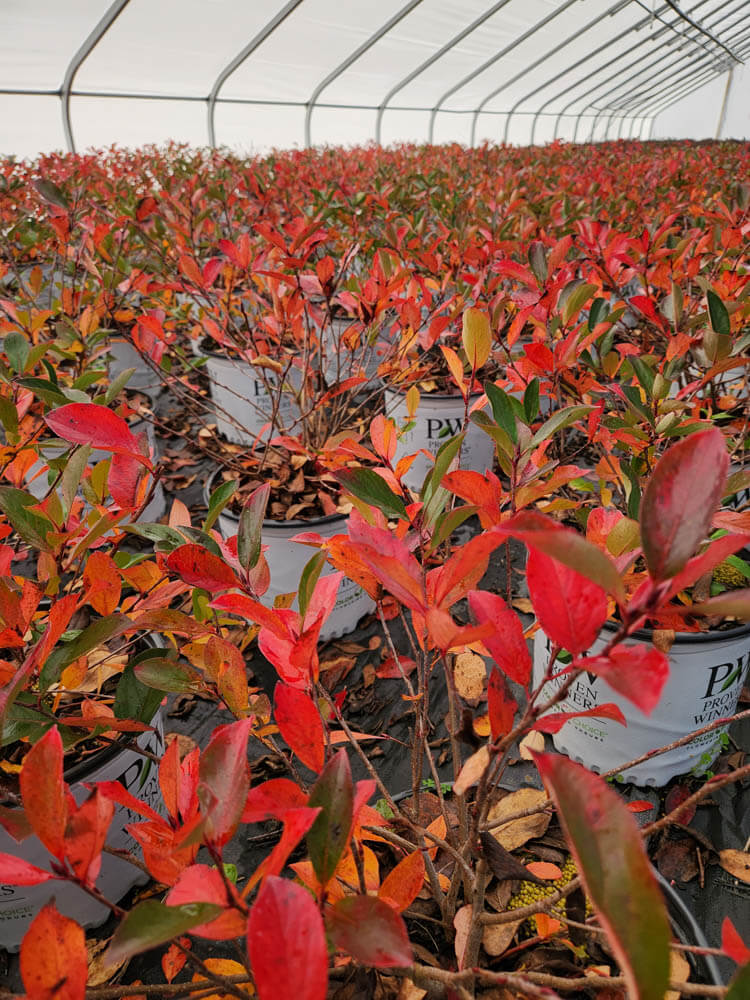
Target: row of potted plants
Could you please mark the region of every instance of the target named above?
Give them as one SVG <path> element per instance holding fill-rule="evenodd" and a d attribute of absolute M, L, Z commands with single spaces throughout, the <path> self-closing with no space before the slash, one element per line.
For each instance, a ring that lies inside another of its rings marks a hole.
<path fill-rule="evenodd" d="M 328 946 L 381 970 L 407 967 L 415 989 L 467 990 L 502 983 L 518 991 L 579 989 L 579 980 L 485 965 L 498 951 L 498 929 L 529 914 L 487 911 L 488 892 L 521 876 L 492 832 L 509 749 L 528 732 L 554 734 L 556 745 L 591 766 L 643 784 L 710 767 L 748 666 L 747 579 L 746 441 L 747 263 L 741 247 L 748 211 L 740 189 L 729 206 L 700 152 L 673 146 L 706 189 L 658 190 L 675 210 L 659 228 L 635 234 L 623 204 L 610 223 L 565 210 L 565 196 L 477 218 L 490 207 L 491 170 L 461 202 L 434 176 L 424 198 L 388 178 L 388 163 L 366 153 L 276 158 L 257 164 L 180 155 L 49 161 L 36 187 L 49 216 L 25 214 L 36 197 L 16 165 L 5 169 L 13 195 L 4 211 L 5 273 L 13 297 L 0 300 L 5 337 L 2 376 L 4 568 L 2 613 L 7 656 L 0 703 L 6 791 L 0 822 L 14 840 L 34 834 L 53 860 L 3 858 L 2 883 L 45 890 L 50 879 L 66 881 L 123 919 L 109 950 L 113 960 L 168 941 L 176 965 L 186 930 L 221 940 L 246 935 L 249 960 L 229 977 L 202 964 L 200 981 L 237 993 L 250 972 L 259 995 L 326 995 Z M 535 757 L 623 978 L 588 985 L 662 997 L 669 967 L 663 911 L 631 816 L 598 778 L 550 754 Z M 319 641 L 345 633 L 373 609 L 382 623 L 390 664 L 413 711 L 411 797 L 400 805 L 347 722 L 346 692 L 328 691 L 319 674 Z M 207 489 L 206 518 L 173 502 L 165 524 L 154 511 L 163 467 L 137 421 L 154 413 L 143 397 L 159 386 L 200 422 L 218 467 Z M 180 762 L 175 742 L 161 761 L 157 709 L 165 693 L 198 692 L 228 707 L 238 720 Z M 512 537 L 530 547 L 525 577 L 538 626 L 533 669 L 520 621 L 506 599 L 480 587 L 492 555 Z M 32 955 L 44 948 L 56 957 L 44 975 L 75 967 L 71 996 L 81 996 L 81 936 L 68 917 L 47 905 L 35 919 L 20 957 L 28 994 L 35 995 Z M 124 741 L 142 765 L 133 781 L 93 775 L 94 791 L 66 794 L 62 756 Z M 222 866 L 222 851 L 241 823 L 273 819 L 283 824 L 279 844 L 239 891 Z M 429 742 L 431 683 L 439 673 L 447 684 L 454 806 L 447 804 Z M 124 914 L 104 878 L 139 845 L 131 871 L 172 887 L 165 904 L 149 901 Z M 432 968 L 415 963 L 408 928 L 420 892 L 449 952 Z M 646 735 L 639 751 L 617 746 L 614 732 L 660 718 L 671 675 L 685 729 Z M 685 632 L 704 648 L 709 625 L 726 648 L 699 663 L 693 696 L 677 658 Z M 250 738 L 275 754 L 291 776 L 252 786 L 244 760 Z M 243 652 L 254 639 L 280 679 L 268 694 L 249 688 Z M 569 909 L 562 920 L 536 920 L 539 937 L 563 940 L 577 919 Z M 377 180 L 366 220 L 353 188 L 370 170 Z M 308 860 L 293 864 L 299 885 L 277 878 L 304 836 Z M 620 892 L 638 899 L 642 926 L 617 914 Z M 111 356 L 112 323 L 141 372 Z M 438 815 L 425 820 L 422 778 L 435 781 Z M 596 169 L 597 184 L 623 161 L 619 146 Z M 355 787 L 342 742 L 370 776 Z M 280 523 L 287 548 L 275 558 L 270 550 L 272 522 Z M 386 623 L 396 614 L 406 630 L 407 646 L 399 649 Z M 723 949 L 745 962 L 737 934 L 727 926 Z M 391 813 L 388 823 L 366 803 L 376 791 Z M 114 814 L 133 840 L 106 835 Z M 155 633 L 165 647 L 137 647 L 137 636 Z M 46 225 L 54 233 L 47 246 L 27 242 Z M 472 518 L 481 526 L 471 539 L 454 533 Z M 508 681 L 525 687 L 528 701 L 520 710 Z M 557 900 L 548 896 L 528 910 L 544 915 Z M 518 178 L 514 150 L 501 176 Z M 315 191 L 314 211 L 303 210 L 304 191 Z M 552 149 L 561 164 L 579 154 Z M 641 640 L 659 630 L 658 648 Z"/>

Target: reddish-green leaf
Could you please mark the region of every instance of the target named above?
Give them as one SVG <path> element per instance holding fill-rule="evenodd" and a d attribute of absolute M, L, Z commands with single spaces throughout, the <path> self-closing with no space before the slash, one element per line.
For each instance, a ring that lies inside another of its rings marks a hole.
<path fill-rule="evenodd" d="M 20 969 L 28 1000 L 84 1000 L 88 973 L 88 965 L 84 931 L 75 921 L 59 913 L 52 902 L 44 906 L 32 922 L 21 944 L 20 957 Z"/>
<path fill-rule="evenodd" d="M 36 885 L 55 877 L 49 872 L 45 871 L 15 855 L 0 853 L 0 884 L 15 885 Z"/>
<path fill-rule="evenodd" d="M 382 477 L 374 470 L 363 468 L 356 469 L 344 469 L 334 474 L 334 478 L 347 490 L 359 499 L 381 511 L 387 518 L 407 520 L 406 511 L 403 500 L 393 492 Z"/>
<path fill-rule="evenodd" d="M 240 564 L 246 570 L 253 568 L 257 563 L 261 553 L 261 535 L 262 525 L 270 492 L 270 484 L 266 483 L 252 492 L 245 503 L 241 512 L 237 540 L 237 553 Z"/>
<path fill-rule="evenodd" d="M 239 908 L 230 907 L 227 898 L 227 887 L 218 869 L 201 864 L 195 864 L 185 869 L 181 874 L 166 898 L 168 905 L 175 906 L 193 903 L 213 903 L 224 911 L 219 916 L 207 923 L 192 928 L 192 933 L 211 940 L 227 940 L 241 937 L 245 930 L 245 920 Z"/>
<path fill-rule="evenodd" d="M 305 692 L 278 682 L 274 692 L 274 719 L 283 738 L 302 763 L 316 773 L 321 773 L 325 760 L 325 731 L 318 707 L 315 703 Z"/>
<path fill-rule="evenodd" d="M 698 546 L 708 535 L 714 513 L 722 497 L 729 464 L 729 458 L 721 431 L 714 428 L 690 435 L 672 446 L 658 462 L 644 492 L 640 509 L 641 533 L 644 555 L 653 580 L 660 581 L 674 577 L 694 554 Z"/>
<path fill-rule="evenodd" d="M 561 712 L 545 715 L 535 721 L 534 729 L 540 732 L 551 734 L 557 733 L 568 720 L 584 717 L 606 718 L 623 725 L 627 725 L 626 719 L 618 706 L 613 703 L 604 703 L 591 709 L 572 712 Z"/>
<path fill-rule="evenodd" d="M 669 953 L 670 929 L 663 899 L 653 875 L 637 824 L 616 792 L 599 777 L 564 756 L 534 753 L 534 758 L 542 778 L 556 803 L 563 828 L 585 885 L 626 981 L 628 996 L 635 1000 L 662 1000 L 668 984 L 670 963 Z"/>
<path fill-rule="evenodd" d="M 501 596 L 484 591 L 471 591 L 468 595 L 468 603 L 473 617 L 477 624 L 491 623 L 494 627 L 494 633 L 482 641 L 503 673 L 512 680 L 522 685 L 526 685 L 531 677 L 532 664 L 521 622 L 517 614 L 509 608 Z"/>
<path fill-rule="evenodd" d="M 602 588 L 566 565 L 533 548 L 529 549 L 527 564 L 527 583 L 532 604 L 538 620 L 546 635 L 555 643 L 575 655 L 587 650 L 593 643 L 607 618 L 607 597 Z"/>
<path fill-rule="evenodd" d="M 669 675 L 669 661 L 667 656 L 653 646 L 642 644 L 626 645 L 622 644 L 614 647 L 607 656 L 596 656 L 586 657 L 575 661 L 574 668 L 580 668 L 603 678 L 610 686 L 632 702 L 646 714 L 650 714 L 658 702 Z"/>
<path fill-rule="evenodd" d="M 507 682 L 497 667 L 493 667 L 489 677 L 487 693 L 488 709 L 492 740 L 496 741 L 510 732 L 513 726 L 517 705 L 508 688 Z"/>
<path fill-rule="evenodd" d="M 383 900 L 372 896 L 357 895 L 339 900 L 327 914 L 327 925 L 335 947 L 348 953 L 359 962 L 381 968 L 410 966 L 414 959 L 405 924 L 395 909 Z"/>
<path fill-rule="evenodd" d="M 247 929 L 247 947 L 259 1000 L 279 1000 L 283 997 L 298 1000 L 325 1000 L 328 981 L 328 958 L 323 920 L 313 898 L 306 889 L 290 881 L 273 876 L 268 876 L 250 912 Z"/>
<path fill-rule="evenodd" d="M 307 846 L 316 876 L 324 887 L 331 878 L 348 843 L 353 821 L 353 803 L 354 793 L 350 767 L 346 751 L 342 748 L 329 761 L 313 787 L 308 800 L 308 807 L 320 807 L 321 811 L 307 836 Z"/>
<path fill-rule="evenodd" d="M 155 900 L 146 900 L 137 904 L 126 916 L 115 932 L 103 959 L 109 964 L 117 965 L 136 954 L 149 950 L 215 918 L 221 913 L 222 907 L 209 903 L 192 903 L 175 906 L 168 906 Z"/>
<path fill-rule="evenodd" d="M 26 816 L 38 838 L 51 853 L 61 861 L 65 856 L 65 832 L 67 821 L 67 805 L 63 775 L 63 749 L 60 735 L 56 726 L 48 730 L 41 739 L 36 742 L 25 756 L 19 778 L 21 796 Z"/>
<path fill-rule="evenodd" d="M 250 787 L 250 775 L 247 757 L 247 742 L 254 718 L 250 717 L 218 728 L 214 732 L 209 743 L 200 757 L 198 794 L 205 819 L 205 835 L 207 840 L 216 846 L 223 846 L 233 835 L 240 821 Z"/>
<path fill-rule="evenodd" d="M 223 560 L 200 545 L 189 543 L 176 548 L 167 558 L 167 566 L 185 582 L 191 586 L 202 588 L 211 592 L 239 588 L 241 584 L 233 570 Z"/>

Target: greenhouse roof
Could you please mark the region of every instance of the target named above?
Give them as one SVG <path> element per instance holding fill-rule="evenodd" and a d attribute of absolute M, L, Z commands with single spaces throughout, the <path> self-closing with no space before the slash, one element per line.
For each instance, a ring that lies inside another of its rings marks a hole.
<path fill-rule="evenodd" d="M 668 108 L 688 108 L 693 138 L 750 134 L 747 105 L 740 97 L 750 79 L 743 63 L 750 52 L 750 4 L 745 0 L 435 0 L 251 0 L 64 0 L 5 0 L 0 8 L 0 153 L 21 155 L 55 149 L 168 140 L 254 149 L 305 144 L 416 141 L 479 143 L 486 140 L 531 143 L 554 139 L 581 140 L 650 135 Z"/>

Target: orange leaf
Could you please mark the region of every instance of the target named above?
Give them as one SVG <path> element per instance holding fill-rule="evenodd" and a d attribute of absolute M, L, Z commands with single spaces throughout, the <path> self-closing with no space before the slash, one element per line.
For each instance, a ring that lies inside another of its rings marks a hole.
<path fill-rule="evenodd" d="M 450 371 L 462 395 L 466 397 L 466 385 L 465 385 L 463 364 L 455 351 L 448 347 L 441 345 L 441 350 Z"/>
<path fill-rule="evenodd" d="M 425 868 L 424 859 L 420 851 L 416 851 L 403 858 L 389 874 L 383 882 L 378 893 L 380 897 L 400 911 L 405 910 L 415 899 L 423 885 L 425 876 Z"/>
<path fill-rule="evenodd" d="M 534 916 L 538 935 L 543 938 L 546 938 L 557 932 L 562 927 L 561 922 L 545 913 L 539 913 Z"/>
<path fill-rule="evenodd" d="M 543 879 L 554 880 L 562 877 L 562 872 L 558 866 L 552 863 L 539 861 L 541 862 L 533 862 L 529 863 L 525 866 L 529 872 L 539 878 Z"/>
<path fill-rule="evenodd" d="M 21 944 L 20 957 L 20 968 L 28 1000 L 84 1000 L 86 988 L 88 967 L 84 930 L 74 921 L 60 914 L 52 902 L 44 906 L 31 924 Z"/>
<path fill-rule="evenodd" d="M 83 575 L 85 585 L 88 590 L 88 598 L 89 602 L 96 612 L 103 616 L 111 614 L 116 610 L 120 599 L 121 589 L 121 578 L 118 570 L 113 560 L 105 551 L 95 551 L 90 554 Z"/>

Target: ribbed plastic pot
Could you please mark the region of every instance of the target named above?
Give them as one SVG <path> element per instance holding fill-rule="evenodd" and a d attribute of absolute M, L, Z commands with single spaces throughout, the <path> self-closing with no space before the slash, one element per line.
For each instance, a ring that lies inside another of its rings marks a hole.
<path fill-rule="evenodd" d="M 359 343 L 353 348 L 348 347 L 346 334 L 355 321 L 347 317 L 335 317 L 324 325 L 321 331 L 321 341 L 324 357 L 324 373 L 328 384 L 332 385 L 357 375 L 364 375 L 369 381 L 377 376 L 378 367 L 390 350 L 391 345 L 381 337 L 377 337 L 372 342 L 367 328 L 361 328 L 359 336 Z"/>
<path fill-rule="evenodd" d="M 206 358 L 205 370 L 209 379 L 212 399 L 216 407 L 216 422 L 218 432 L 230 442 L 252 446 L 257 443 L 266 441 L 277 433 L 270 426 L 275 398 L 278 397 L 277 426 L 287 426 L 299 417 L 299 411 L 291 394 L 287 392 L 277 393 L 278 377 L 266 369 L 260 374 L 259 369 L 242 360 L 230 359 L 203 349 L 202 353 Z M 301 384 L 301 372 L 293 367 L 285 377 L 294 384 L 295 380 Z"/>
<path fill-rule="evenodd" d="M 124 371 L 131 368 L 135 369 L 128 380 L 126 388 L 140 391 L 152 396 L 158 394 L 162 387 L 162 381 L 131 343 L 123 339 L 112 339 L 109 344 L 108 351 L 110 358 L 108 369 L 111 382 Z"/>
<path fill-rule="evenodd" d="M 442 394 L 422 393 L 414 419 L 410 422 L 404 391 L 386 388 L 385 393 L 385 414 L 394 421 L 399 429 L 406 425 L 412 424 L 399 438 L 395 460 L 424 450 L 434 456 L 447 439 L 460 432 L 464 422 L 465 402 L 461 396 Z M 460 468 L 482 473 L 492 468 L 494 457 L 494 444 L 492 438 L 476 425 L 469 422 L 461 450 Z M 419 453 L 407 473 L 401 478 L 410 489 L 417 491 L 421 489 L 425 477 L 433 464 L 427 456 Z M 470 404 L 478 398 L 477 394 L 470 399 Z"/>
<path fill-rule="evenodd" d="M 99 926 L 110 916 L 109 909 L 69 882 L 53 880 L 32 886 L 0 885 L 0 946 L 11 952 L 18 950 L 25 932 L 39 910 L 53 897 L 59 911 L 86 927 Z M 89 794 L 86 784 L 108 781 L 118 781 L 133 795 L 161 814 L 165 814 L 158 778 L 158 765 L 133 749 L 124 749 L 115 745 L 65 771 L 65 779 L 79 805 Z M 149 879 L 143 871 L 122 858 L 104 853 L 96 886 L 110 901 L 117 902 L 136 885 L 144 885 Z M 51 855 L 34 834 L 19 843 L 0 827 L 0 852 L 11 854 L 48 871 Z M 107 837 L 108 846 L 133 853 L 138 859 L 142 858 L 140 847 L 125 827 L 139 819 L 129 810 L 117 805 Z M 140 748 L 159 758 L 164 750 L 163 720 L 161 707 L 151 723 L 155 731 L 141 734 L 136 742 Z"/>
<path fill-rule="evenodd" d="M 553 711 L 572 712 L 585 710 L 610 702 L 618 706 L 627 720 L 627 727 L 608 719 L 585 717 L 568 721 L 553 738 L 555 748 L 598 774 L 617 768 L 649 751 L 665 746 L 717 720 L 731 716 L 735 711 L 750 662 L 750 624 L 729 630 L 704 633 L 677 633 L 669 654 L 670 674 L 659 702 L 648 717 L 600 678 L 583 672 Z M 622 780 L 639 785 L 661 787 L 674 777 L 687 774 L 702 775 L 708 770 L 721 749 L 721 738 L 728 728 L 724 726 L 696 738 L 685 745 L 654 757 L 622 772 Z M 551 644 L 540 628 L 535 637 L 533 682 L 536 687 L 543 680 Z M 588 654 L 595 655 L 611 640 L 614 626 L 606 625 Z M 560 676 L 547 684 L 541 695 L 542 700 L 549 698 L 566 680 Z M 643 629 L 625 643 L 650 642 L 651 633 Z"/>
<path fill-rule="evenodd" d="M 261 544 L 268 546 L 265 555 L 269 567 L 271 584 L 268 590 L 261 598 L 262 603 L 271 607 L 278 595 L 297 592 L 303 569 L 316 550 L 307 545 L 291 541 L 293 537 L 303 532 L 312 532 L 326 538 L 348 533 L 348 517 L 337 514 L 306 521 L 279 522 L 268 519 L 264 520 L 261 535 Z M 326 641 L 346 635 L 353 631 L 360 619 L 374 610 L 375 604 L 366 592 L 354 582 L 345 577 L 340 584 L 334 609 L 321 630 L 320 641 Z M 218 527 L 226 539 L 236 534 L 239 528 L 239 518 L 226 509 L 219 515 Z M 334 569 L 326 564 L 321 575 L 333 573 Z M 212 476 L 207 485 L 206 496 L 210 496 Z M 294 608 L 298 606 L 295 597 Z"/>

